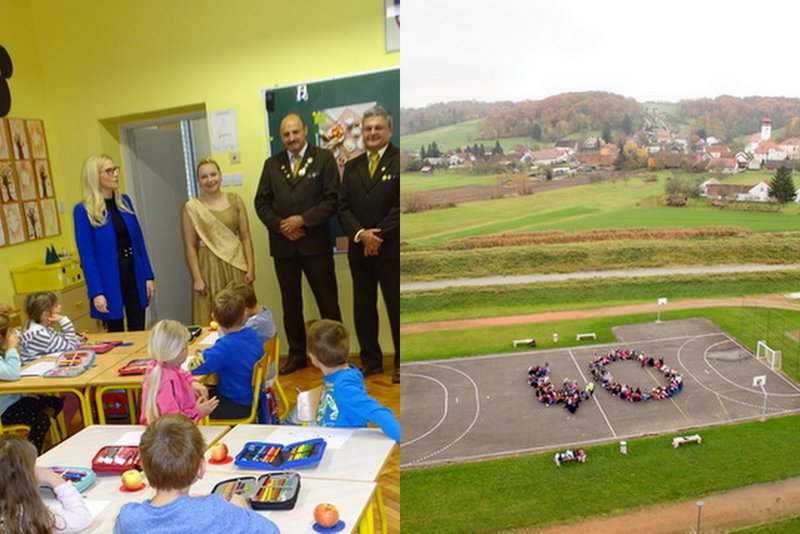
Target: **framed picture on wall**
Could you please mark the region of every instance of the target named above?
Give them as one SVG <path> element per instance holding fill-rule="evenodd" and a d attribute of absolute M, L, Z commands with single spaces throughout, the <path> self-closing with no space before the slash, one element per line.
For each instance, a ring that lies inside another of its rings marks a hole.
<path fill-rule="evenodd" d="M 31 157 L 37 159 L 43 159 L 47 158 L 47 150 L 44 132 L 43 122 L 40 120 L 27 120 L 26 125 L 29 137 L 31 152 Z"/>
<path fill-rule="evenodd" d="M 59 220 L 55 200 L 51 198 L 40 200 L 40 206 L 41 210 L 45 236 L 49 237 L 60 234 Z"/>
<path fill-rule="evenodd" d="M 15 170 L 14 162 L 10 161 L 0 161 L 0 197 L 3 203 L 15 202 L 19 201 L 19 195 L 16 183 Z"/>
<path fill-rule="evenodd" d="M 4 246 L 8 243 L 7 242 L 5 227 L 5 222 L 2 216 L 2 212 L 0 209 L 0 247 Z"/>
<path fill-rule="evenodd" d="M 13 150 L 13 158 L 17 160 L 30 159 L 30 147 L 28 141 L 27 134 L 24 121 L 21 119 L 8 119 L 10 139 Z"/>
<path fill-rule="evenodd" d="M 54 192 L 50 175 L 49 166 L 47 160 L 35 160 L 34 164 L 36 181 L 40 199 L 41 198 L 54 197 Z"/>
<path fill-rule="evenodd" d="M 38 202 L 26 202 L 23 206 L 25 221 L 27 229 L 27 236 L 29 240 L 35 240 L 44 237 L 44 233 L 42 221 L 42 216 L 40 211 Z"/>
<path fill-rule="evenodd" d="M 19 203 L 3 204 L 3 214 L 5 219 L 8 238 L 8 244 L 14 244 L 24 242 L 26 238 L 24 224 Z"/>
<path fill-rule="evenodd" d="M 32 162 L 24 160 L 16 162 L 17 175 L 18 179 L 20 195 L 22 201 L 37 199 L 37 193 L 36 180 L 34 176 Z"/>
<path fill-rule="evenodd" d="M 0 160 L 6 160 L 11 158 L 11 148 L 8 135 L 6 121 L 0 117 Z"/>
<path fill-rule="evenodd" d="M 392 52 L 399 51 L 400 47 L 400 0 L 384 0 L 386 52 Z"/>

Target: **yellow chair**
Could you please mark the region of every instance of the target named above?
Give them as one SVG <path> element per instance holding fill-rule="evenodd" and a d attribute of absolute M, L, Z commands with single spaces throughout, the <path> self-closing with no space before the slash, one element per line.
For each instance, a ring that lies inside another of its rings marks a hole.
<path fill-rule="evenodd" d="M 264 343 L 264 352 L 262 356 L 254 365 L 251 383 L 253 390 L 253 400 L 250 413 L 246 418 L 231 420 L 204 418 L 202 422 L 204 424 L 229 426 L 239 424 L 248 424 L 257 422 L 258 407 L 263 387 L 267 384 L 267 380 L 270 374 L 270 365 L 272 361 L 277 362 L 277 357 L 279 342 L 277 335 Z M 275 363 L 273 384 L 278 384 L 276 389 L 280 387 L 277 380 L 277 365 Z M 280 391 L 282 395 L 282 389 Z"/>
<path fill-rule="evenodd" d="M 56 445 L 62 440 L 62 436 L 66 437 L 67 434 L 65 421 L 62 412 L 57 419 L 50 417 L 50 433 L 52 445 Z M 30 425 L 18 424 L 6 426 L 3 426 L 1 419 L 0 421 L 0 434 L 5 433 L 16 433 L 26 437 L 30 431 Z"/>
<path fill-rule="evenodd" d="M 28 425 L 20 424 L 5 426 L 2 425 L 2 421 L 0 419 L 0 434 L 7 433 L 16 433 L 22 435 L 27 436 L 30 431 L 30 427 Z"/>
<path fill-rule="evenodd" d="M 279 410 L 279 419 L 283 419 L 288 413 L 288 400 L 284 391 L 280 383 L 279 376 L 280 343 L 277 334 L 272 338 L 264 343 L 264 354 L 269 356 L 266 377 L 264 383 L 264 387 L 272 387 L 280 399 Z"/>

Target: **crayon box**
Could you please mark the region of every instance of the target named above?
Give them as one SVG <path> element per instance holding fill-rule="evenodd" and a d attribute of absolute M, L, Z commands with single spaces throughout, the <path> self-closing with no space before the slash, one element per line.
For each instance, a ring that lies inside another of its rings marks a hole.
<path fill-rule="evenodd" d="M 82 492 L 88 488 L 94 481 L 96 477 L 94 471 L 90 469 L 82 467 L 60 466 L 51 466 L 50 470 L 58 474 L 66 481 L 71 482 L 76 489 L 80 492 Z"/>
<path fill-rule="evenodd" d="M 120 446 L 112 445 L 102 447 L 96 454 L 92 461 L 92 467 L 95 472 L 101 474 L 121 474 L 128 470 L 133 469 L 141 470 L 139 450 L 137 446 Z"/>
<path fill-rule="evenodd" d="M 235 465 L 240 467 L 270 470 L 296 468 L 314 465 L 321 461 L 326 445 L 325 439 L 320 438 L 313 439 L 286 445 L 273 443 L 253 442 L 246 443 L 235 459 Z"/>
<path fill-rule="evenodd" d="M 300 474 L 288 471 L 265 474 L 259 477 L 242 477 L 225 480 L 217 484 L 212 490 L 212 494 L 220 494 L 228 501 L 233 493 L 238 493 L 248 499 L 252 509 L 257 510 L 289 510 L 294 508 L 297 500 L 300 488 Z"/>

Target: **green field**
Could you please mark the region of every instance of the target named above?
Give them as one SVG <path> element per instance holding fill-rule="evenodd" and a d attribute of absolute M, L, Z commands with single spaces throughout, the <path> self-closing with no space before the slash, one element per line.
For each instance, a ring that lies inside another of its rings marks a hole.
<path fill-rule="evenodd" d="M 466 145 L 482 144 L 490 151 L 495 145 L 495 140 L 480 140 L 476 139 L 478 126 L 482 118 L 469 121 L 403 136 L 401 138 L 401 149 L 416 152 L 424 145 L 426 149 L 434 140 L 441 152 L 445 152 Z M 504 151 L 510 150 L 514 145 L 519 144 L 529 146 L 535 142 L 531 139 L 524 137 L 498 139 Z M 552 146 L 551 142 L 545 146 Z"/>
<path fill-rule="evenodd" d="M 404 173 L 401 180 L 401 194 L 410 192 L 421 191 L 429 191 L 457 187 L 461 187 L 473 185 L 497 185 L 499 177 L 496 175 L 467 175 L 441 169 L 436 169 L 432 175 L 424 175 L 413 173 Z"/>
<path fill-rule="evenodd" d="M 641 303 L 653 303 L 658 297 L 666 297 L 670 300 L 700 298 L 740 297 L 770 293 L 784 293 L 800 291 L 800 270 L 782 272 L 720 274 L 710 277 L 704 275 L 609 279 L 571 280 L 560 282 L 504 286 L 456 287 L 444 289 L 407 292 L 401 292 L 401 323 L 406 324 L 451 320 L 518 315 L 576 309 L 584 309 Z"/>
<path fill-rule="evenodd" d="M 641 176 L 566 188 L 525 196 L 465 203 L 452 208 L 402 215 L 401 238 L 411 248 L 440 246 L 456 239 L 508 232 L 531 232 L 547 230 L 581 231 L 602 228 L 656 228 L 710 226 L 741 226 L 757 232 L 772 232 L 796 230 L 800 224 L 797 216 L 800 212 L 800 205 L 793 204 L 778 212 L 745 212 L 703 207 L 672 208 L 664 206 L 656 199 L 664 193 L 664 184 L 669 173 L 657 173 L 658 181 L 648 183 Z M 413 181 L 425 178 L 408 175 L 411 182 L 405 187 L 413 187 Z"/>
<path fill-rule="evenodd" d="M 776 521 L 749 528 L 733 531 L 732 534 L 783 534 L 800 532 L 800 516 L 796 516 L 792 518 Z"/>

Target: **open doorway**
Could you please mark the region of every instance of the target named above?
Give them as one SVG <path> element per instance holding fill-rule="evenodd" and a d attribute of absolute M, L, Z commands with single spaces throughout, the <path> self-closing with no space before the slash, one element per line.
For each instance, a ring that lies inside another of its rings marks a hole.
<path fill-rule="evenodd" d="M 195 162 L 211 154 L 205 113 L 194 113 L 185 115 L 120 125 L 125 174 L 127 178 L 127 188 L 133 200 L 144 235 L 153 269 L 156 275 L 156 294 L 148 309 L 148 327 L 158 320 L 168 318 L 191 324 L 192 316 L 192 281 L 185 263 L 181 230 L 181 208 L 188 198 L 197 194 L 197 187 L 194 175 Z"/>

